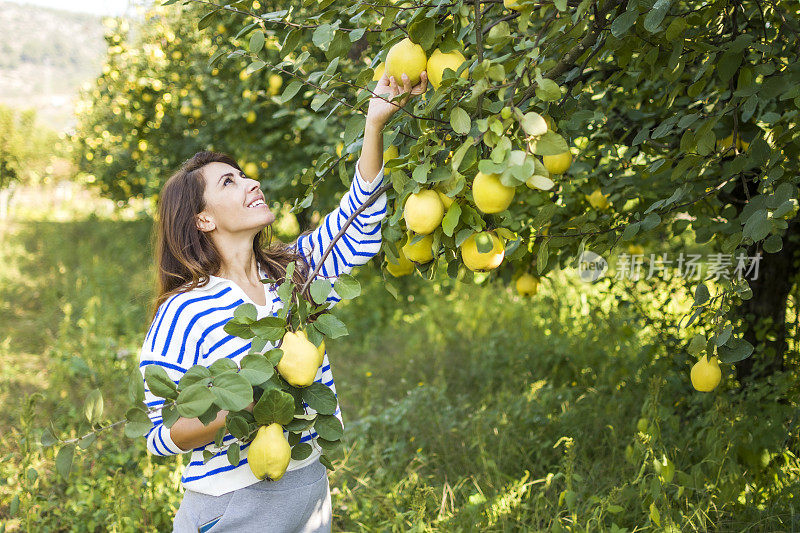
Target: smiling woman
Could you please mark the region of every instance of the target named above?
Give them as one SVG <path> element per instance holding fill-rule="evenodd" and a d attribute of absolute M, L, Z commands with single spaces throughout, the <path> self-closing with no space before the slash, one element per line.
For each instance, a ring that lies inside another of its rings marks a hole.
<path fill-rule="evenodd" d="M 381 249 L 381 222 L 387 213 L 386 191 L 367 203 L 372 194 L 383 185 L 383 126 L 410 96 L 423 93 L 428 83 L 424 71 L 421 84 L 412 88 L 406 75 L 401 88 L 384 75 L 375 89 L 379 95 L 370 99 L 360 159 L 356 162 L 354 179 L 335 210 L 325 216 L 318 228 L 303 232 L 293 244 L 271 244 L 271 224 L 276 220 L 257 181 L 248 177 L 230 155 L 205 150 L 196 154 L 168 179 L 160 193 L 156 231 L 157 296 L 151 312 L 151 324 L 140 351 L 139 366 L 143 379 L 148 365 L 160 366 L 176 385 L 193 365 L 207 366 L 226 357 L 238 366 L 251 347 L 251 341 L 223 331 L 237 307 L 248 302 L 256 308 L 256 319 L 277 315 L 284 302 L 272 291 L 285 280 L 288 263 L 296 262 L 291 281 L 301 287 L 319 266 L 316 277 L 331 281 L 368 261 Z M 314 427 L 300 432 L 300 443 L 309 442 L 312 452 L 302 459 L 291 459 L 283 475 L 276 479 L 256 477 L 247 460 L 251 442 L 241 442 L 228 432 L 218 447 L 215 442 L 217 432 L 226 427 L 227 410 L 220 410 L 215 420 L 205 425 L 199 418 L 180 417 L 167 429 L 162 414 L 164 399 L 154 395 L 145 382 L 145 401 L 153 425 L 145 437 L 149 453 L 162 456 L 192 453 L 181 480 L 186 493 L 174 521 L 174 532 L 219 531 L 252 531 L 255 523 L 270 523 L 269 531 L 331 531 L 331 513 L 327 468 L 320 460 L 322 453 Z M 343 425 L 330 363 L 320 344 L 321 361 L 313 381 L 329 388 L 337 402 L 334 415 Z M 234 443 L 240 445 L 238 464 L 230 461 L 226 450 Z M 330 307 L 341 299 L 332 287 L 327 299 Z M 388 101 L 402 92 L 410 93 L 397 103 Z M 307 416 L 318 412 L 302 401 Z M 265 277 L 278 281 L 270 287 L 260 281 Z M 302 296 L 313 303 L 308 287 Z M 274 348 L 276 343 L 268 342 L 264 351 Z M 342 239 L 332 240 L 344 228 Z M 279 427 L 284 439 L 289 431 Z M 328 246 L 332 251 L 322 260 Z M 349 217 L 352 223 L 343 228 Z"/>

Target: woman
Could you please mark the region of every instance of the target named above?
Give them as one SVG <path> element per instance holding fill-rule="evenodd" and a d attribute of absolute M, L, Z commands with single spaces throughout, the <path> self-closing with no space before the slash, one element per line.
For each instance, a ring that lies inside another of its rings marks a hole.
<path fill-rule="evenodd" d="M 157 234 L 158 293 L 152 313 L 152 321 L 141 349 L 139 366 L 144 378 L 147 365 L 160 365 L 175 383 L 195 364 L 207 366 L 224 357 L 238 363 L 250 349 L 250 341 L 227 334 L 223 328 L 237 306 L 247 303 L 255 305 L 259 317 L 275 315 L 282 304 L 273 287 L 261 283 L 261 278 L 282 279 L 288 262 L 297 261 L 293 279 L 299 286 L 317 265 L 325 249 L 347 219 L 383 183 L 382 130 L 389 118 L 412 96 L 424 93 L 428 81 L 424 71 L 420 83 L 413 88 L 404 74 L 402 91 L 395 80 L 383 76 L 378 84 L 369 103 L 362 150 L 349 191 L 342 198 L 339 208 L 328 214 L 316 230 L 303 232 L 293 245 L 262 246 L 262 231 L 275 220 L 257 181 L 245 176 L 235 161 L 224 153 L 200 152 L 190 159 L 165 184 L 160 195 Z M 291 460 L 285 474 L 277 481 L 256 478 L 247 464 L 247 444 L 241 444 L 240 461 L 235 467 L 227 458 L 227 448 L 238 439 L 227 433 L 220 448 L 213 442 L 229 411 L 221 410 L 215 420 L 206 425 L 197 418 L 180 417 L 167 429 L 160 413 L 165 400 L 154 395 L 145 384 L 145 399 L 153 425 L 145 440 L 150 454 L 165 456 L 191 452 L 191 460 L 182 473 L 184 496 L 174 521 L 174 533 L 261 531 L 280 532 L 331 531 L 331 507 L 327 468 L 318 460 L 321 453 L 314 430 L 301 433 L 301 442 L 310 442 L 313 452 L 304 460 Z M 385 193 L 358 215 L 326 259 L 318 276 L 332 279 L 367 261 L 380 250 L 380 223 L 387 213 Z M 314 379 L 335 390 L 327 353 Z M 395 104 L 387 101 L 403 92 L 410 93 Z M 334 304 L 339 300 L 333 290 L 327 300 Z M 316 412 L 304 403 L 308 414 Z M 334 414 L 342 421 L 339 407 Z"/>

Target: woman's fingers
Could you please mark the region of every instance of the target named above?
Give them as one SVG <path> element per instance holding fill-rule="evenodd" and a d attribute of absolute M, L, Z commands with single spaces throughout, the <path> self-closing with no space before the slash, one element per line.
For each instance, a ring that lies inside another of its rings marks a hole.
<path fill-rule="evenodd" d="M 423 71 L 420 76 L 420 82 L 412 88 L 411 93 L 413 95 L 417 95 L 425 93 L 427 88 L 427 84 L 428 80 L 426 71 Z"/>

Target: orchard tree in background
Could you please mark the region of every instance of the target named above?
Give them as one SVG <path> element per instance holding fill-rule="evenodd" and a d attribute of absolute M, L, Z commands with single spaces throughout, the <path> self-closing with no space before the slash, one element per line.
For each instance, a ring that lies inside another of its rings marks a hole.
<path fill-rule="evenodd" d="M 224 4 L 202 0 L 170 0 L 152 10 L 133 43 L 123 23 L 109 29 L 109 60 L 95 88 L 84 96 L 75 143 L 79 167 L 111 198 L 154 197 L 171 170 L 203 147 L 227 151 L 245 164 L 248 175 L 259 176 L 270 200 L 290 202 L 305 228 L 312 200 L 321 212 L 337 204 L 336 195 L 349 181 L 361 143 L 366 107 L 381 71 L 414 66 L 416 52 L 403 52 L 386 67 L 387 52 L 402 41 L 404 50 L 422 49 L 434 87 L 394 116 L 384 133 L 390 204 L 383 231 L 387 289 L 396 295 L 401 287 L 398 277 L 416 270 L 429 279 L 442 270 L 452 277 L 496 275 L 505 281 L 543 277 L 553 270 L 573 266 L 586 249 L 608 258 L 628 246 L 652 248 L 651 262 L 691 245 L 744 262 L 745 271 L 758 267 L 758 276 L 684 281 L 695 297 L 689 317 L 683 322 L 689 353 L 735 364 L 741 386 L 797 365 L 796 358 L 786 351 L 786 312 L 790 293 L 797 292 L 797 198 L 800 91 L 798 6 L 790 2 L 591 1 L 359 2 L 327 0 L 297 4 L 246 1 Z M 430 233 L 412 232 L 407 201 L 434 207 L 438 196 L 443 216 Z M 488 253 L 499 260 L 477 265 L 470 260 Z"/>

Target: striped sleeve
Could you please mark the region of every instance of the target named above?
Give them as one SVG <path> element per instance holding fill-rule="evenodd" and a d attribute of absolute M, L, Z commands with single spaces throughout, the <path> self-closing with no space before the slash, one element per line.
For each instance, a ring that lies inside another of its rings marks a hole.
<path fill-rule="evenodd" d="M 156 365 L 164 369 L 169 377 L 177 384 L 185 372 L 194 364 L 193 355 L 199 348 L 195 328 L 191 327 L 197 322 L 186 307 L 193 302 L 182 293 L 173 296 L 162 303 L 147 333 L 140 352 L 139 361 L 139 368 L 144 381 L 145 370 L 148 365 Z M 146 436 L 146 446 L 150 454 L 161 456 L 177 455 L 190 451 L 179 448 L 172 440 L 169 429 L 163 425 L 161 408 L 166 400 L 152 393 L 145 381 L 145 402 L 149 410 L 148 415 L 153 424 Z"/>
<path fill-rule="evenodd" d="M 387 199 L 385 191 L 355 218 L 343 235 L 335 244 L 316 277 L 329 279 L 332 283 L 339 275 L 350 273 L 354 267 L 366 264 L 368 260 L 379 252 L 381 247 L 381 221 L 385 218 L 387 211 Z M 355 175 L 348 190 L 343 196 L 335 210 L 325 216 L 320 225 L 310 233 L 300 237 L 296 243 L 298 249 L 313 271 L 318 265 L 326 248 L 341 229 L 346 221 L 357 209 L 363 205 L 371 194 L 385 183 L 383 165 L 373 181 L 367 182 L 360 174 L 358 164 L 360 157 L 355 166 Z M 327 300 L 335 304 L 341 299 L 333 288 Z"/>

